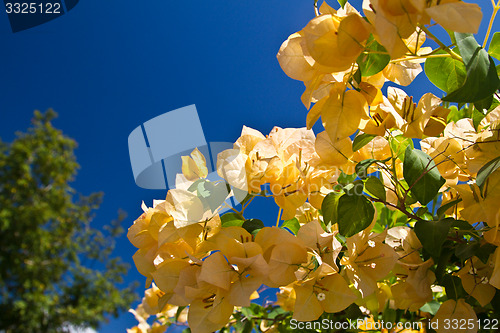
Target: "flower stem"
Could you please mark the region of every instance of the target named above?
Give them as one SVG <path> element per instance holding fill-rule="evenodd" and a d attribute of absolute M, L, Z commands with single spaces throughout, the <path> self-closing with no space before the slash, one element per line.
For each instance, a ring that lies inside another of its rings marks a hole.
<path fill-rule="evenodd" d="M 462 57 L 454 52 L 450 49 L 443 43 L 433 34 L 423 25 L 419 25 L 420 28 L 432 39 L 445 51 L 454 59 L 458 60 L 463 62 L 463 61 Z"/>
<path fill-rule="evenodd" d="M 279 227 L 279 223 L 281 218 L 281 214 L 283 209 L 281 207 L 278 212 L 277 222 L 276 223 L 276 227 Z"/>
<path fill-rule="evenodd" d="M 497 13 L 500 8 L 500 0 L 499 1 L 495 6 L 494 4 L 493 8 L 492 15 L 491 15 L 488 27 L 488 29 L 485 36 L 482 47 L 485 48 L 490 35 L 491 29 Z M 493 0 L 492 1 L 493 3 Z"/>
<path fill-rule="evenodd" d="M 451 55 L 447 53 L 448 54 L 434 54 L 415 56 L 407 56 L 403 58 L 399 58 L 397 59 L 391 60 L 391 63 L 395 63 L 405 61 L 418 59 L 435 58 L 448 57 L 452 57 Z"/>

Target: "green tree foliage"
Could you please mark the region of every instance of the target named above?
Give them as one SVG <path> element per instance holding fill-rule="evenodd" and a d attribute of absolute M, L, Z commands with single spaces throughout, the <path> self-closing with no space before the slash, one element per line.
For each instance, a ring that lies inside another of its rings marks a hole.
<path fill-rule="evenodd" d="M 57 114 L 50 110 L 44 114 L 36 111 L 31 128 L 25 133 L 17 133 L 17 137 L 11 144 L 0 142 L 0 330 L 7 332 L 63 332 L 69 330 L 69 326 L 96 327 L 110 314 L 115 315 L 127 308 L 134 298 L 133 285 L 119 290 L 128 267 L 120 259 L 110 257 L 114 244 L 113 240 L 121 231 L 120 223 L 122 217 L 118 218 L 104 233 L 89 226 L 94 213 L 99 206 L 102 195 L 97 193 L 86 196 L 79 195 L 69 184 L 74 178 L 78 167 L 74 153 L 76 142 L 52 126 L 51 121 Z"/>

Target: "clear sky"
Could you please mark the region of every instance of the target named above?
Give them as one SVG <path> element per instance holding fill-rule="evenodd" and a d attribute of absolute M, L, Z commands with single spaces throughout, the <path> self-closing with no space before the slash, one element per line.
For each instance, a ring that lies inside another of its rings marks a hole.
<path fill-rule="evenodd" d="M 106 194 L 93 226 L 101 227 L 113 219 L 120 208 L 129 213 L 123 227 L 127 228 L 141 212 L 140 206 L 142 199 L 150 206 L 153 199 L 164 199 L 165 191 L 144 190 L 135 185 L 130 165 L 127 143 L 128 134 L 142 123 L 165 112 L 187 105 L 196 104 L 207 141 L 236 141 L 244 124 L 267 134 L 275 124 L 281 127 L 301 127 L 305 125 L 306 110 L 299 99 L 304 89 L 302 84 L 289 78 L 282 72 L 276 59 L 276 54 L 282 42 L 291 34 L 303 28 L 314 15 L 312 0 L 225 1 L 221 0 L 201 1 L 150 0 L 146 1 L 116 0 L 80 0 L 79 4 L 68 13 L 50 22 L 22 32 L 12 33 L 5 12 L 0 13 L 0 39 L 3 47 L 0 56 L 0 137 L 5 141 L 12 141 L 15 131 L 27 128 L 34 110 L 52 108 L 60 114 L 54 124 L 78 142 L 77 156 L 81 169 L 73 186 L 84 195 L 100 190 Z M 145 278 L 136 271 L 131 259 L 135 249 L 124 236 L 117 241 L 117 254 L 133 264 L 127 279 L 140 281 L 138 292 L 142 295 Z M 101 332 L 121 332 L 137 323 L 132 315 L 126 313 L 102 327 Z M 262 204 L 250 212 L 270 226 L 276 219 L 276 213 L 270 204 Z M 409 93 L 419 97 L 426 91 L 439 92 L 426 82 L 422 73 L 412 85 Z M 491 10 L 491 0 L 479 0 L 486 17 Z M 487 22 L 483 22 L 479 39 L 481 44 Z M 351 2 L 359 8 L 361 0 Z M 337 9 L 335 0 L 330 2 Z M 175 141 L 164 144 L 176 145 Z"/>

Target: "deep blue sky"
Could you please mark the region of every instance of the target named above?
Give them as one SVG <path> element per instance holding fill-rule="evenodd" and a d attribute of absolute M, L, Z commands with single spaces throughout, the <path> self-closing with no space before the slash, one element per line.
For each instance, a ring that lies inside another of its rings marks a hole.
<path fill-rule="evenodd" d="M 15 131 L 27 128 L 34 110 L 52 108 L 60 114 L 54 125 L 78 141 L 77 158 L 82 167 L 73 186 L 83 194 L 102 190 L 106 195 L 93 225 L 100 228 L 114 218 L 119 207 L 130 214 L 124 225 L 126 229 L 141 212 L 140 204 L 143 199 L 150 205 L 153 198 L 163 199 L 166 192 L 145 190 L 136 186 L 132 177 L 127 144 L 128 135 L 135 127 L 160 114 L 187 105 L 196 104 L 207 141 L 236 141 L 243 124 L 255 128 L 267 134 L 274 125 L 285 127 L 301 127 L 305 125 L 306 111 L 299 98 L 304 89 L 302 84 L 289 78 L 282 72 L 276 59 L 276 54 L 282 42 L 292 33 L 301 29 L 314 15 L 312 0 L 224 1 L 180 1 L 80 0 L 79 4 L 70 12 L 46 24 L 14 34 L 10 30 L 6 14 L 0 12 L 0 38 L 2 45 L 0 72 L 0 137 L 5 141 L 12 141 Z M 137 323 L 129 313 L 102 327 L 101 332 L 121 332 Z M 124 236 L 118 241 L 116 254 L 130 262 L 135 249 Z M 254 216 L 270 223 L 277 217 L 269 204 L 253 210 Z M 426 84 L 424 75 L 419 75 L 410 92 L 417 96 L 432 88 Z M 138 274 L 133 264 L 127 279 L 140 281 L 139 292 L 143 292 L 144 278 Z M 491 11 L 490 0 L 481 0 L 485 13 Z M 332 0 L 330 4 L 337 8 L 336 2 Z"/>

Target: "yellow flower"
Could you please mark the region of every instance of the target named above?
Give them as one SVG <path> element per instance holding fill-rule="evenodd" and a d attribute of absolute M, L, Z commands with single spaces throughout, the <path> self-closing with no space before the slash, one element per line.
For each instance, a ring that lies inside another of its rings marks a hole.
<path fill-rule="evenodd" d="M 323 312 L 333 313 L 341 311 L 346 308 L 356 300 L 356 295 L 350 290 L 348 285 L 342 276 L 335 271 L 332 267 L 323 262 L 312 275 L 305 280 L 294 284 L 294 289 L 296 294 L 296 298 L 294 307 L 293 318 L 300 321 L 312 321 L 318 319 Z"/>
<path fill-rule="evenodd" d="M 398 58 L 404 55 L 408 50 L 405 40 L 415 32 L 417 23 L 420 21 L 425 4 L 424 0 L 411 1 L 407 0 L 398 1 L 392 0 L 363 0 L 363 11 L 375 30 L 374 34 L 378 42 L 384 46 L 391 56 L 392 60 Z"/>
<path fill-rule="evenodd" d="M 413 102 L 413 98 L 407 95 L 403 90 L 389 86 L 387 93 L 390 105 L 385 105 L 388 112 L 394 117 L 396 126 L 403 131 L 404 136 L 411 138 L 423 138 L 424 135 L 433 135 L 441 133 L 445 128 L 445 120 L 449 110 L 440 106 L 441 100 L 430 93 L 424 94 L 417 104 Z"/>
<path fill-rule="evenodd" d="M 496 292 L 495 288 L 488 282 L 491 277 L 492 271 L 490 264 L 488 263 L 495 264 L 491 261 L 486 264 L 482 263 L 477 257 L 473 257 L 468 259 L 464 266 L 460 271 L 456 273 L 461 279 L 464 290 L 473 297 L 484 307 L 492 300 Z M 494 259 L 492 255 L 490 259 Z"/>
<path fill-rule="evenodd" d="M 431 286 L 435 279 L 434 273 L 429 269 L 434 263 L 433 259 L 429 259 L 416 265 L 412 264 L 400 264 L 404 273 L 397 274 L 399 278 L 405 278 L 400 281 L 391 287 L 391 291 L 397 308 L 412 311 L 416 311 L 426 303 L 432 300 L 432 293 Z"/>
<path fill-rule="evenodd" d="M 482 19 L 482 15 L 480 7 L 476 4 L 472 4 L 457 0 L 435 1 L 431 1 L 433 5 L 425 9 L 426 14 L 430 16 L 435 21 L 445 29 L 457 32 L 466 33 L 477 33 Z"/>
<path fill-rule="evenodd" d="M 339 232 L 332 233 L 328 233 L 323 230 L 318 220 L 314 220 L 302 226 L 297 233 L 297 237 L 302 240 L 309 250 L 315 252 L 321 259 L 325 263 L 339 271 L 336 262 L 337 257 L 341 250 L 342 246 L 339 241 L 335 238 L 335 234 Z"/>
<path fill-rule="evenodd" d="M 208 170 L 206 166 L 206 161 L 204 156 L 197 148 L 188 156 L 182 156 L 182 172 L 186 179 L 193 181 L 202 178 L 206 178 L 208 174 Z"/>
<path fill-rule="evenodd" d="M 283 229 L 272 227 L 267 227 L 261 229 L 257 234 L 254 241 L 259 244 L 263 251 L 263 256 L 269 265 L 269 274 L 266 283 L 267 286 L 274 287 L 284 286 L 289 284 L 296 280 L 295 273 L 300 265 L 307 262 L 307 251 L 305 246 L 301 240 Z"/>
<path fill-rule="evenodd" d="M 393 268 L 398 258 L 396 253 L 389 245 L 381 243 L 386 235 L 373 234 L 369 235 L 370 226 L 367 229 L 347 239 L 347 243 L 348 253 L 342 258 L 340 263 L 345 267 L 347 275 L 356 288 L 360 291 L 363 297 L 367 296 L 373 293 L 377 290 L 377 281 L 383 278 L 389 274 Z"/>
<path fill-rule="evenodd" d="M 235 307 L 228 302 L 227 293 L 222 291 L 220 291 L 202 299 L 195 300 L 189 305 L 188 320 L 189 327 L 193 333 L 208 333 L 216 331 L 220 329 L 226 325 Z"/>
<path fill-rule="evenodd" d="M 445 326 L 445 320 L 448 322 L 458 322 L 463 321 L 467 323 L 473 323 L 473 328 L 469 328 L 468 324 L 462 328 L 454 328 L 454 332 L 470 332 L 474 333 L 478 331 L 477 321 L 477 317 L 473 309 L 470 305 L 466 303 L 464 299 L 460 299 L 457 301 L 450 299 L 441 304 L 440 308 L 434 317 L 431 322 L 432 327 L 436 327 L 436 332 L 440 333 L 444 333 L 449 332 L 449 326 Z"/>

